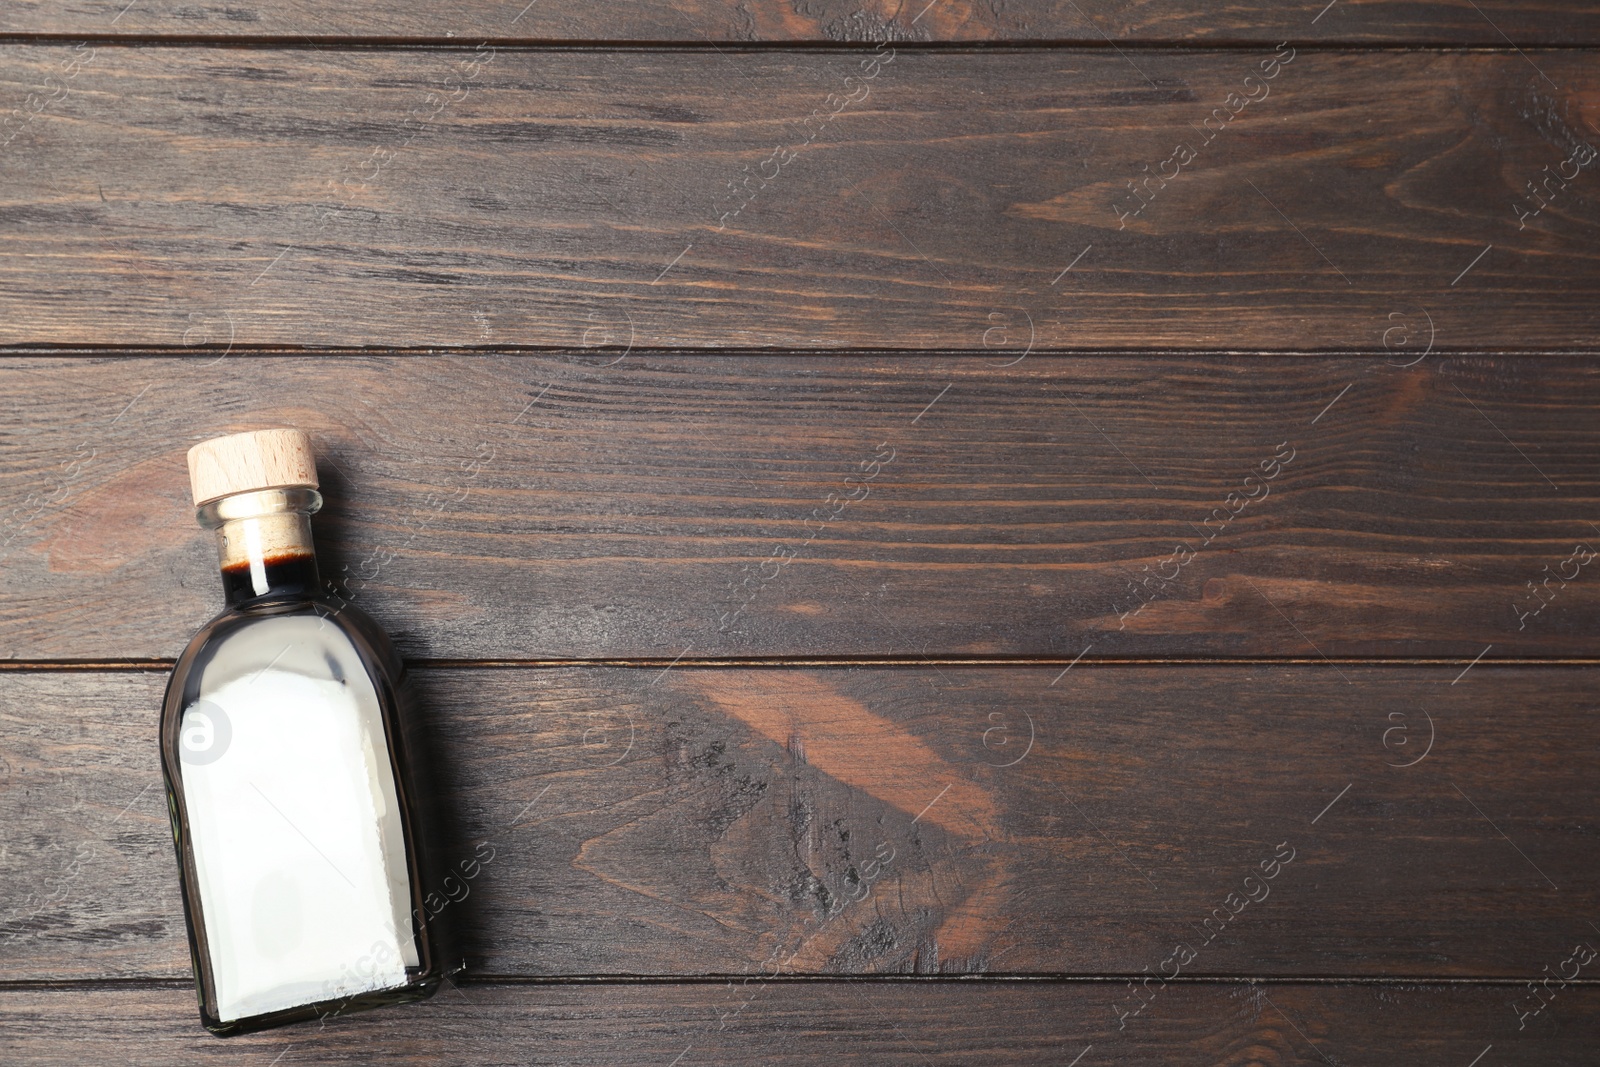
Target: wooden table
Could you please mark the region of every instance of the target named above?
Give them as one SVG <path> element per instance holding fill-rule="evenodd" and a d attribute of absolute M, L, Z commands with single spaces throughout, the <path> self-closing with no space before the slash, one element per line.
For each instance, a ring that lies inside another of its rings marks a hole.
<path fill-rule="evenodd" d="M 9 1064 L 1078 1064 L 1581 1064 L 1600 1057 L 1600 844 L 1595 637 L 1600 620 L 1600 373 L 1592 360 L 1600 325 L 1600 10 L 1586 0 L 1079 3 L 638 3 L 100 0 L 13 2 L 0 11 L 0 504 L 0 1061 Z M 427 707 L 460 856 L 492 854 L 449 905 L 469 941 L 469 975 L 427 1003 L 221 1041 L 198 1027 L 155 738 L 158 698 L 176 653 L 221 603 L 212 547 L 190 510 L 182 453 L 199 438 L 274 424 L 306 428 L 321 450 L 326 507 L 317 524 L 324 574 L 396 635 Z"/>

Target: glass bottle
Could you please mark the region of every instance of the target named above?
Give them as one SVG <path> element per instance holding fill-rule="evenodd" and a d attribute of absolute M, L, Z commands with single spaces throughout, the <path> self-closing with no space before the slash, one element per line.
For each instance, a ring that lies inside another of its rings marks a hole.
<path fill-rule="evenodd" d="M 227 1034 L 431 996 L 445 975 L 440 940 L 424 906 L 428 817 L 418 718 L 405 699 L 404 668 L 383 631 L 363 612 L 322 593 L 312 545 L 309 517 L 322 506 L 309 438 L 296 430 L 266 430 L 209 440 L 190 450 L 189 462 L 198 520 L 216 533 L 227 607 L 195 635 L 177 662 L 167 688 L 161 722 L 161 752 L 202 1023 L 215 1034 Z"/>

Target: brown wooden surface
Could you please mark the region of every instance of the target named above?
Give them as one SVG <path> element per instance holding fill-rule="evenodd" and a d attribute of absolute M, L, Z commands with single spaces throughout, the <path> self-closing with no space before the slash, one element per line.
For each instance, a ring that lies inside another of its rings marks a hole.
<path fill-rule="evenodd" d="M 770 983 L 749 988 L 716 985 L 549 986 L 471 985 L 442 991 L 430 1002 L 313 1025 L 216 1041 L 193 1025 L 193 991 L 178 987 L 0 991 L 0 1043 L 28 1062 L 44 1065 L 212 1063 L 316 1063 L 508 1065 L 592 1063 L 646 1067 L 815 1063 L 1065 1065 L 1081 1054 L 1080 1067 L 1161 1063 L 1249 1064 L 1264 1067 L 1393 1062 L 1398 1048 L 1429 1064 L 1484 1065 L 1581 1065 L 1592 1062 L 1593 1035 L 1600 1022 L 1600 992 L 1569 986 L 1520 1032 L 1512 1005 L 1519 990 L 1514 987 L 1265 985 L 1171 985 L 1121 1031 L 1112 1009 L 1125 984 L 1072 982 L 884 985 Z"/>
<path fill-rule="evenodd" d="M 558 346 L 956 349 L 1013 356 L 1032 350 L 1114 348 L 1377 350 L 1404 316 L 1446 348 L 1592 349 L 1597 224 L 1593 161 L 1523 225 L 1516 200 L 1596 139 L 1600 70 L 1586 52 L 1300 52 L 1269 81 L 1249 81 L 1274 51 L 1144 53 L 1136 64 L 1108 49 L 982 54 L 905 51 L 861 81 L 872 53 L 540 52 L 509 50 L 350 51 L 12 45 L 0 48 L 1 94 L 43 111 L 8 134 L 0 199 L 0 345 Z M 1130 180 L 1163 171 L 1181 141 L 1199 154 L 1133 219 Z M 1198 126 L 1235 93 L 1268 94 L 1244 108 L 1205 144 Z"/>
<path fill-rule="evenodd" d="M 0 365 L 11 437 L 0 460 L 0 486 L 13 504 L 0 547 L 0 655 L 12 660 L 172 658 L 219 605 L 212 538 L 194 522 L 183 454 L 193 441 L 235 430 L 287 423 L 313 433 L 328 503 L 315 523 L 324 574 L 391 628 L 406 656 L 434 659 L 786 656 L 1427 656 L 1446 659 L 1593 655 L 1600 582 L 1568 560 L 1576 544 L 1598 545 L 1600 371 L 1583 359 L 1438 358 L 1285 359 L 1140 357 L 1047 359 L 809 357 L 724 359 L 633 353 L 624 358 L 580 354 L 558 357 L 115 359 L 13 359 Z M 1250 482 L 1287 441 L 1294 458 L 1264 490 Z M 1231 492 L 1266 492 L 1224 525 Z M 1197 553 L 1184 567 L 1169 561 L 1180 542 Z M 867 480 L 873 457 L 894 454 Z"/>
<path fill-rule="evenodd" d="M 1600 1020 L 1593 960 L 1561 985 L 1575 953 L 1599 944 L 1593 540 L 1597 539 L 1597 206 L 1600 13 L 1579 0 L 1042 3 L 526 5 L 32 0 L 0 6 L 0 352 L 0 578 L 0 936 L 0 1063 L 820 1064 L 1591 1064 Z M 323 572 L 397 637 L 429 718 L 452 848 L 494 851 L 444 913 L 466 940 L 470 980 L 426 1004 L 218 1042 L 198 1026 L 156 753 L 154 720 L 169 661 L 220 602 L 212 549 L 187 507 L 182 451 L 201 437 L 269 424 L 308 429 L 321 449 Z M 1289 40 L 1271 89 L 1204 143 L 1198 126 Z M 1128 182 L 1162 170 L 1180 141 L 1200 149 L 1136 216 Z M 1269 494 L 1210 532 L 1284 448 Z"/>
<path fill-rule="evenodd" d="M 768 966 L 799 974 L 1136 974 L 1156 967 L 1181 942 L 1196 950 L 1188 975 L 1515 978 L 1558 965 L 1573 941 L 1600 943 L 1591 823 L 1600 792 L 1592 772 L 1594 670 L 1534 668 L 1186 667 L 1049 668 L 420 670 L 460 856 L 490 855 L 458 905 L 475 973 L 500 976 L 741 974 Z M 0 794 L 0 821 L 31 848 L 0 863 L 0 900 L 34 900 L 0 921 L 0 938 L 10 978 L 73 979 L 187 974 L 188 959 L 152 735 L 164 679 L 162 673 L 0 672 L 0 717 L 14 737 Z M 1218 929 L 1211 910 L 1246 892 L 1259 896 Z M 1258 868 L 1278 852 L 1292 857 L 1267 880 Z"/>
<path fill-rule="evenodd" d="M 684 0 L 647 4 L 603 0 L 575 6 L 513 0 L 455 0 L 450 4 L 385 6 L 369 0 L 248 0 L 206 7 L 177 0 L 12 0 L 0 9 L 0 33 L 112 36 L 166 35 L 188 38 L 282 37 L 312 44 L 343 38 L 496 40 L 831 43 L 889 40 L 919 42 L 1062 42 L 1102 44 L 1111 37 L 1121 42 L 1277 43 L 1283 40 L 1489 45 L 1593 44 L 1600 40 L 1600 15 L 1585 0 L 1483 0 L 1476 4 L 1445 4 L 1406 0 L 1312 2 L 1290 5 L 1263 0 L 1137 0 L 1116 5 L 1056 0 L 1001 4 L 953 0 L 853 3 L 842 0 L 757 4 L 718 0 Z"/>

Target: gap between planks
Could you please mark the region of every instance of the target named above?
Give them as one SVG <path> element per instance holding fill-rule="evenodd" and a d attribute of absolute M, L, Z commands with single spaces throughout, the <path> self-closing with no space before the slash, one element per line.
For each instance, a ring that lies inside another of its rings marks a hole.
<path fill-rule="evenodd" d="M 1427 667 L 1459 667 L 1473 661 L 1466 657 L 1374 657 L 1169 656 L 1163 657 L 1007 656 L 801 656 L 674 658 L 662 657 L 534 658 L 519 659 L 405 658 L 407 667 L 432 670 L 614 668 L 647 670 L 740 669 L 802 669 L 982 667 L 1047 668 L 1074 664 L 1087 668 L 1304 666 L 1329 668 L 1348 667 L 1411 669 Z M 162 659 L 40 660 L 0 660 L 0 672 L 156 672 L 172 670 L 176 660 Z M 1482 660 L 1483 668 L 1569 667 L 1586 668 L 1600 666 L 1600 657 L 1507 657 Z"/>
<path fill-rule="evenodd" d="M 1009 985 L 1120 984 L 1142 977 L 1141 973 L 1113 974 L 1027 974 L 979 973 L 971 974 L 898 974 L 845 976 L 834 974 L 761 975 L 763 985 L 941 985 L 960 984 Z M 1169 984 L 1209 986 L 1301 985 L 1363 987 L 1517 987 L 1527 985 L 1526 978 L 1500 977 L 1368 976 L 1179 976 L 1167 980 Z M 749 972 L 692 975 L 459 975 L 450 980 L 461 986 L 608 986 L 719 985 L 754 977 Z M 0 980 L 0 997 L 9 992 L 161 989 L 188 989 L 194 985 L 191 977 L 123 977 L 119 978 Z M 1578 978 L 1567 981 L 1567 986 L 1600 988 L 1600 978 Z"/>
<path fill-rule="evenodd" d="M 848 53 L 869 51 L 879 42 L 811 40 L 783 41 L 710 40 L 674 41 L 528 38 L 466 35 L 455 37 L 389 37 L 378 35 L 310 37 L 305 35 L 91 34 L 0 32 L 0 46 L 55 46 L 84 43 L 95 47 L 150 47 L 317 52 L 331 50 L 349 51 L 436 52 L 471 51 L 483 42 L 508 51 L 559 53 L 616 52 L 710 54 L 804 53 Z M 940 41 L 892 40 L 897 53 L 975 54 L 1076 51 L 1091 52 L 1178 53 L 1219 54 L 1260 51 L 1271 46 L 1260 40 L 1239 38 L 1198 41 L 1151 38 L 1108 39 L 1098 37 Z M 1292 42 L 1299 53 L 1411 53 L 1418 52 L 1499 54 L 1585 52 L 1600 51 L 1599 44 L 1508 40 L 1507 45 L 1465 44 L 1422 38 L 1385 41 L 1330 39 Z"/>
<path fill-rule="evenodd" d="M 159 346 L 108 344 L 46 344 L 0 345 L 0 359 L 69 359 L 102 360 L 111 355 L 128 359 L 151 359 L 216 361 L 220 354 L 292 359 L 320 356 L 331 358 L 431 358 L 455 356 L 578 357 L 600 359 L 618 354 L 641 359 L 705 358 L 718 359 L 945 359 L 994 359 L 995 349 L 925 348 L 894 349 L 864 347 L 828 348 L 739 347 L 608 347 L 579 348 L 544 345 L 501 345 L 436 347 L 233 345 Z M 1028 359 L 1067 362 L 1089 358 L 1181 361 L 1250 358 L 1262 359 L 1385 360 L 1394 353 L 1360 348 L 1299 349 L 1230 349 L 1116 348 L 1094 347 L 1037 349 L 1027 354 Z M 1600 347 L 1553 348 L 1548 346 L 1525 350 L 1434 347 L 1428 354 L 1440 361 L 1457 358 L 1535 360 L 1564 360 L 1600 357 Z"/>

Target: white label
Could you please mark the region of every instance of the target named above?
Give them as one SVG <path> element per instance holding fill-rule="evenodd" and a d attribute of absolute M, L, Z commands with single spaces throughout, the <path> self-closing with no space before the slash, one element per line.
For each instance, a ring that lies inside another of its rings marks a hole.
<path fill-rule="evenodd" d="M 403 838 L 383 726 L 373 685 L 341 632 L 319 618 L 262 619 L 232 636 L 207 670 L 201 699 L 184 712 L 179 741 L 186 809 L 208 950 L 222 1022 L 401 984 L 418 959 L 411 923 Z"/>

